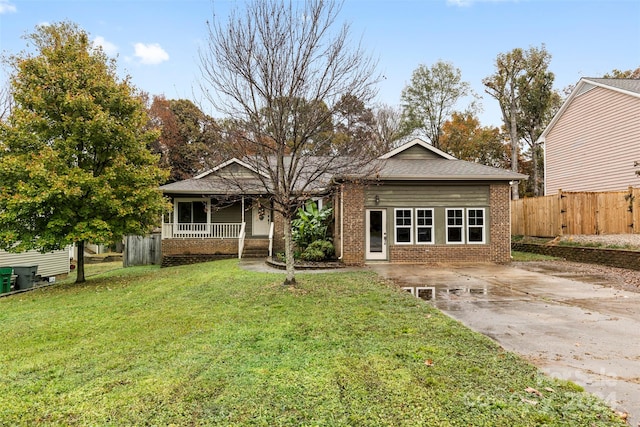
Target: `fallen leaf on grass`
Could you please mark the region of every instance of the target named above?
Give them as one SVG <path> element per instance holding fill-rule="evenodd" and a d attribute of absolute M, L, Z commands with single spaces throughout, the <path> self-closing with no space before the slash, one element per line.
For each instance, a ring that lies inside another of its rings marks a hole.
<path fill-rule="evenodd" d="M 553 388 L 549 387 L 545 387 L 545 390 L 549 392 L 553 393 L 556 391 Z"/>
<path fill-rule="evenodd" d="M 534 394 L 540 397 L 543 397 L 542 393 L 535 389 L 531 387 L 528 387 L 524 390 L 529 393 Z"/>
<path fill-rule="evenodd" d="M 434 365 L 434 364 L 433 360 L 429 359 L 428 359 L 424 362 L 426 366 L 430 367 Z"/>
<path fill-rule="evenodd" d="M 536 401 L 530 400 L 522 398 L 521 401 L 525 403 L 528 403 L 532 405 L 536 405 L 539 403 Z"/>
<path fill-rule="evenodd" d="M 619 418 L 623 420 L 627 420 L 628 416 L 628 413 L 624 412 L 618 412 L 616 413 Z"/>

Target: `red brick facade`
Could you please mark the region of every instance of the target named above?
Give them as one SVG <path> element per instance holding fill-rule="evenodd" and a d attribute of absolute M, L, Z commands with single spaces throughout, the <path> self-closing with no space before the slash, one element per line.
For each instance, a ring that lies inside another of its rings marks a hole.
<path fill-rule="evenodd" d="M 364 264 L 365 258 L 365 193 L 363 185 L 351 184 L 344 184 L 342 193 L 343 201 L 343 210 L 344 216 L 342 220 L 344 228 L 344 232 L 342 236 L 344 253 L 342 255 L 342 261 L 348 265 L 360 265 Z M 340 245 L 339 241 L 340 235 L 336 237 L 336 245 Z"/>
<path fill-rule="evenodd" d="M 163 256 L 172 255 L 199 255 L 203 254 L 220 255 L 238 255 L 238 239 L 162 239 L 162 252 Z"/>

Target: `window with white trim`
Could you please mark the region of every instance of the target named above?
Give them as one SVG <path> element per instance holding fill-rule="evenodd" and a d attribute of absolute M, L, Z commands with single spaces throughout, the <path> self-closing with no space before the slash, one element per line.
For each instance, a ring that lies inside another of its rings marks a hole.
<path fill-rule="evenodd" d="M 460 208 L 450 208 L 446 210 L 446 243 L 460 244 L 464 244 L 464 210 Z"/>
<path fill-rule="evenodd" d="M 434 218 L 433 209 L 416 208 L 416 244 L 430 244 L 434 243 L 433 222 Z"/>
<path fill-rule="evenodd" d="M 394 212 L 395 212 L 395 244 L 412 244 L 412 209 L 402 209 L 396 208 Z"/>
<path fill-rule="evenodd" d="M 481 244 L 485 243 L 485 212 L 484 208 L 468 208 L 467 211 L 467 242 L 470 244 Z"/>
<path fill-rule="evenodd" d="M 206 223 L 207 221 L 208 201 L 203 201 L 199 200 L 195 201 L 185 201 L 177 200 L 177 209 L 178 223 Z"/>

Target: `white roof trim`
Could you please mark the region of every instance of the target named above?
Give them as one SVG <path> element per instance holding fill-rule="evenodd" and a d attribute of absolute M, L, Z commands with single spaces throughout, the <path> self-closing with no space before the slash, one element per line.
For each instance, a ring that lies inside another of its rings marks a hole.
<path fill-rule="evenodd" d="M 235 157 L 222 163 L 217 166 L 194 177 L 193 179 L 200 179 L 205 177 L 215 172 L 224 168 L 233 163 L 235 163 L 257 174 L 267 177 L 267 175 L 263 172 L 259 172 L 253 167 L 247 163 L 240 160 Z"/>
<path fill-rule="evenodd" d="M 582 87 L 587 84 L 617 92 L 635 97 L 640 99 L 640 94 L 609 85 L 594 81 L 587 78 L 581 78 L 569 96 L 564 102 L 545 129 L 536 142 L 540 143 L 544 142 L 546 136 L 552 129 L 576 96 L 581 93 Z"/>
<path fill-rule="evenodd" d="M 424 148 L 446 159 L 451 160 L 457 160 L 456 158 L 434 147 L 430 144 L 426 142 L 419 138 L 416 138 L 379 157 L 379 159 L 388 159 L 416 145 L 419 145 Z"/>

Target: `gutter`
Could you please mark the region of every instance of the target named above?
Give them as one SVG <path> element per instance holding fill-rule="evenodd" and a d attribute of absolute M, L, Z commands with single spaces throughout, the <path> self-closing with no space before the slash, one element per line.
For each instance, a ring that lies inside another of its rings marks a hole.
<path fill-rule="evenodd" d="M 344 201 L 343 194 L 343 184 L 341 184 L 340 187 L 340 255 L 338 259 L 341 260 L 343 259 L 344 241 L 344 206 L 343 199 Z"/>

